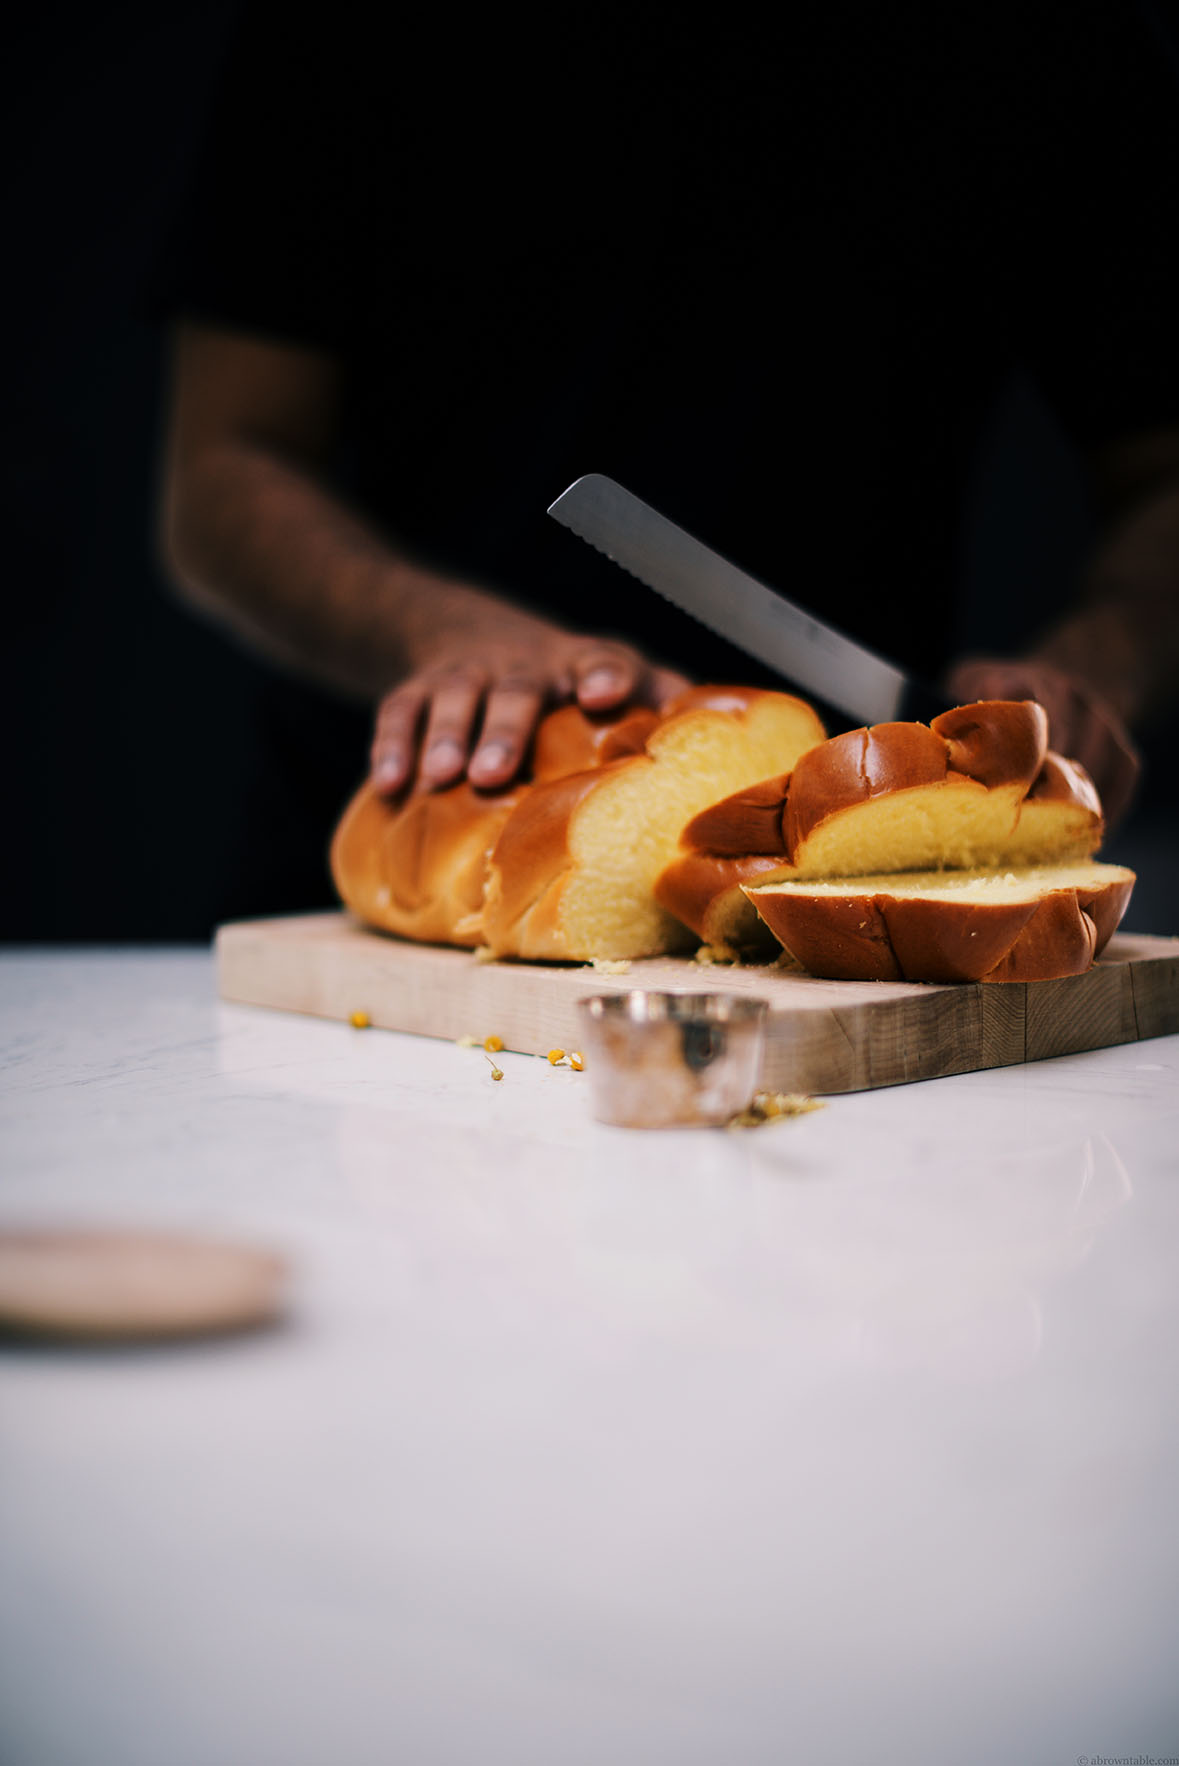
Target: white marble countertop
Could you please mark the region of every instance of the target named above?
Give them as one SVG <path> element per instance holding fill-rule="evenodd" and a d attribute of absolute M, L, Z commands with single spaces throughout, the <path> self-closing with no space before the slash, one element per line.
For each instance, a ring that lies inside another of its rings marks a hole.
<path fill-rule="evenodd" d="M 295 1270 L 288 1323 L 255 1337 L 123 1353 L 7 1347 L 0 1351 L 0 1759 L 12 1766 L 754 1766 L 884 1761 L 919 1766 L 1052 1766 L 1132 1755 L 1179 1759 L 1179 1412 L 1179 1038 L 829 1101 L 819 1113 L 752 1131 L 631 1132 L 593 1122 L 584 1076 L 524 1056 L 503 1056 L 500 1084 L 477 1051 L 218 1003 L 205 952 L 25 952 L 0 963 L 5 1057 L 0 1225 L 73 1222 L 194 1228 L 282 1249 Z"/>

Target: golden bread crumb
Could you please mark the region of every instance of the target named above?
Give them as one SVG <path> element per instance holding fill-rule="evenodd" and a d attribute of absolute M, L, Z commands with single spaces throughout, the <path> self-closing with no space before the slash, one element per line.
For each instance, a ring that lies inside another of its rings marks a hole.
<path fill-rule="evenodd" d="M 739 951 L 726 944 L 702 944 L 696 951 L 693 960 L 697 963 L 706 966 L 722 964 L 733 965 L 740 965 L 741 959 Z"/>
<path fill-rule="evenodd" d="M 824 1108 L 823 1102 L 802 1094 L 794 1094 L 759 1092 L 754 1097 L 747 1109 L 736 1114 L 726 1125 L 731 1128 L 743 1128 L 760 1126 L 770 1121 L 784 1119 L 812 1112 Z"/>

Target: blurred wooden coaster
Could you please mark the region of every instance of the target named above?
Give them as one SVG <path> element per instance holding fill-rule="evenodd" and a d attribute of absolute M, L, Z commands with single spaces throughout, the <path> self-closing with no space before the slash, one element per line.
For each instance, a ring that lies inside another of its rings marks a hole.
<path fill-rule="evenodd" d="M 256 1248 L 197 1237 L 140 1231 L 13 1229 L 0 1231 L 0 1332 L 65 1340 L 130 1342 L 163 1340 L 244 1330 L 273 1321 L 281 1310 L 287 1268 L 281 1258 Z"/>

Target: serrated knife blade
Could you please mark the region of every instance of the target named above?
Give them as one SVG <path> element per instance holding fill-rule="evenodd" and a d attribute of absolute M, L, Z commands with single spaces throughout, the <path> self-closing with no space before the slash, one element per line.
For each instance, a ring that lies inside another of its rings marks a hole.
<path fill-rule="evenodd" d="M 836 709 L 868 724 L 903 718 L 927 719 L 945 708 L 945 700 L 894 664 L 814 617 L 739 568 L 607 476 L 594 473 L 577 478 L 550 506 L 547 513 L 625 570 L 723 638 Z"/>

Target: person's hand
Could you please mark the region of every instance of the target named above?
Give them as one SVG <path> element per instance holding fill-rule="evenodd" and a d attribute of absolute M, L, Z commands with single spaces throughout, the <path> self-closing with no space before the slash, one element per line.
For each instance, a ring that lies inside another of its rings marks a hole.
<path fill-rule="evenodd" d="M 1121 718 L 1092 686 L 1048 662 L 1030 659 L 965 658 L 947 673 L 946 686 L 956 705 L 983 699 L 1037 700 L 1044 708 L 1049 718 L 1049 744 L 1052 749 L 1081 764 L 1092 779 L 1102 803 L 1107 829 L 1122 820 L 1133 798 L 1140 770 L 1140 756 Z"/>
<path fill-rule="evenodd" d="M 689 684 L 683 676 L 648 663 L 636 650 L 621 642 L 567 634 L 533 619 L 525 630 L 512 620 L 507 635 L 485 641 L 477 634 L 440 645 L 428 664 L 387 693 L 379 705 L 371 754 L 371 777 L 379 792 L 394 796 L 413 779 L 424 788 L 437 788 L 468 777 L 475 786 L 492 789 L 508 785 L 520 769 L 540 715 L 554 705 L 574 700 L 587 712 L 609 711 L 631 704 L 658 707 Z"/>

